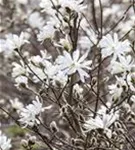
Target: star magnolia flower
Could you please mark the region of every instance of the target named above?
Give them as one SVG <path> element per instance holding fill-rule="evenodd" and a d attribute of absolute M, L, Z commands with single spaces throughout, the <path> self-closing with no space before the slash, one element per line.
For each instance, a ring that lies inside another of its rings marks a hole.
<path fill-rule="evenodd" d="M 135 102 L 135 96 L 134 94 L 131 98 L 131 100 L 134 104 Z"/>
<path fill-rule="evenodd" d="M 21 61 L 20 60 L 20 64 L 19 64 L 15 62 L 12 63 L 13 67 L 14 66 L 12 70 L 12 77 L 16 77 L 20 75 L 28 75 L 28 73 L 23 62 Z"/>
<path fill-rule="evenodd" d="M 86 130 L 86 132 L 88 132 L 92 130 L 99 129 L 103 129 L 109 137 L 111 136 L 110 133 L 111 135 L 109 128 L 114 122 L 118 119 L 119 115 L 118 111 L 114 112 L 113 110 L 109 113 L 105 113 L 107 112 L 107 108 L 103 106 L 104 107 L 100 107 L 102 108 L 97 112 L 97 116 L 93 119 L 94 118 L 90 118 L 85 122 L 84 126 Z"/>
<path fill-rule="evenodd" d="M 47 50 L 41 50 L 40 52 L 43 59 L 43 60 L 47 60 L 52 58 L 53 57 L 49 54 L 48 54 Z"/>
<path fill-rule="evenodd" d="M 9 139 L 3 134 L 2 133 L 0 130 L 0 149 L 5 150 L 10 150 L 11 146 L 12 148 L 11 143 L 11 139 Z"/>
<path fill-rule="evenodd" d="M 133 73 L 129 73 L 127 76 L 127 82 L 131 90 L 131 91 L 135 92 L 135 72 L 131 72 Z"/>
<path fill-rule="evenodd" d="M 55 15 L 55 11 L 54 11 L 52 3 L 53 2 L 56 7 L 58 5 L 58 1 L 54 0 L 51 0 L 53 1 L 52 2 L 49 0 L 41 0 L 40 5 L 39 3 L 40 8 L 41 6 L 42 12 L 45 12 L 51 15 Z"/>
<path fill-rule="evenodd" d="M 19 36 L 15 34 L 11 34 L 7 35 L 7 38 L 6 43 L 9 48 L 10 49 L 14 50 L 15 49 L 20 49 L 22 45 L 23 46 L 25 43 L 29 43 L 25 38 L 23 31 L 20 35 L 21 36 Z"/>
<path fill-rule="evenodd" d="M 44 10 L 42 11 L 46 11 L 48 13 L 49 11 L 49 14 L 54 14 L 54 10 L 52 6 L 53 6 L 53 4 L 54 4 L 57 8 L 57 6 L 61 6 L 60 10 L 61 9 L 64 8 L 62 9 L 69 8 L 71 10 L 75 11 L 79 13 L 84 11 L 87 7 L 88 6 L 85 6 L 81 3 L 83 3 L 83 0 L 67 0 L 69 1 L 65 0 L 56 0 L 58 1 L 54 0 L 50 1 L 45 0 L 41 0 L 40 7 Z M 52 3 L 53 1 L 53 3 L 52 5 Z"/>
<path fill-rule="evenodd" d="M 4 52 L 6 48 L 6 41 L 4 39 L 0 39 L 0 45 L 1 45 L 0 49 L 0 53 Z"/>
<path fill-rule="evenodd" d="M 105 129 L 111 126 L 111 124 L 115 121 L 117 117 L 112 113 L 113 114 L 105 114 L 101 117 L 99 116 L 98 115 L 95 119 L 91 118 L 90 119 L 86 121 L 85 126 L 85 128 L 89 131 L 95 129 L 102 128 L 100 129 Z"/>
<path fill-rule="evenodd" d="M 60 47 L 62 47 L 67 50 L 70 51 L 72 50 L 72 46 L 70 41 L 68 35 L 66 35 L 65 38 L 59 40 L 61 41 L 59 41 Z"/>
<path fill-rule="evenodd" d="M 64 86 L 67 82 L 68 80 L 68 76 L 66 75 L 61 71 L 60 71 L 55 75 L 53 76 L 52 81 L 53 85 L 57 86 L 55 85 L 60 84 L 60 86 Z"/>
<path fill-rule="evenodd" d="M 122 56 L 119 57 L 119 62 L 115 60 L 112 60 L 110 65 L 109 66 L 108 71 L 109 69 L 111 73 L 114 74 L 120 73 L 124 73 L 128 71 L 129 73 L 134 67 L 135 69 L 135 64 L 133 60 L 132 59 L 131 55 L 126 56 L 128 57 Z"/>
<path fill-rule="evenodd" d="M 45 67 L 46 67 L 46 65 L 50 64 L 49 60 L 53 57 L 52 56 L 48 54 L 46 50 L 43 51 L 42 49 L 40 52 L 41 56 L 39 55 L 33 56 L 29 59 L 29 63 L 30 61 L 33 65 L 34 64 L 35 67 L 39 67 L 39 69 L 41 69 L 41 65 Z"/>
<path fill-rule="evenodd" d="M 83 98 L 83 89 L 79 84 L 75 84 L 73 87 L 73 91 L 76 96 L 79 96 L 79 98 Z"/>
<path fill-rule="evenodd" d="M 15 86 L 20 87 L 18 86 L 22 84 L 25 85 L 27 88 L 28 86 L 28 78 L 25 76 L 19 75 L 21 76 L 16 77 L 15 80 L 16 83 Z"/>
<path fill-rule="evenodd" d="M 29 73 L 32 74 L 33 77 L 33 82 L 35 82 L 36 83 L 40 81 L 40 79 L 42 80 L 44 80 L 46 77 L 45 73 L 44 72 L 43 69 L 41 67 L 39 67 L 32 64 L 30 61 L 29 66 L 30 66 L 31 70 L 28 69 L 28 71 Z M 36 73 L 37 76 L 35 76 Z M 32 73 L 34 72 L 35 74 Z M 38 76 L 39 78 L 36 77 Z M 33 70 L 31 71 L 31 70 Z M 41 78 L 39 79 L 39 78 Z M 33 71 L 33 72 L 32 71 Z"/>
<path fill-rule="evenodd" d="M 36 99 L 37 100 L 32 101 L 32 104 L 27 105 L 26 108 L 22 108 L 20 111 L 20 117 L 19 122 L 20 120 L 21 124 L 26 125 L 23 127 L 29 126 L 33 127 L 35 124 L 40 124 L 40 122 L 38 118 L 42 111 L 43 113 L 44 109 L 42 106 L 42 104 L 39 100 L 37 96 Z"/>
<path fill-rule="evenodd" d="M 80 52 L 81 51 L 77 50 L 73 52 L 73 56 L 71 56 L 71 54 L 66 51 L 63 52 L 63 56 L 58 56 L 58 59 L 57 57 L 56 62 L 59 66 L 60 70 L 64 72 L 64 74 L 71 75 L 75 73 L 76 72 L 78 72 L 81 80 L 83 82 L 85 81 L 85 77 L 87 77 L 88 79 L 89 75 L 88 74 L 84 69 L 90 70 L 91 69 L 90 66 L 92 63 L 92 61 L 91 60 L 87 61 L 85 60 L 88 55 L 88 52 L 87 52 L 82 56 L 80 58 Z"/>
<path fill-rule="evenodd" d="M 13 109 L 17 110 L 18 114 L 20 112 L 18 111 L 24 107 L 22 106 L 24 106 L 22 102 L 20 102 L 18 98 L 15 98 L 13 101 L 11 98 L 10 102 Z"/>
<path fill-rule="evenodd" d="M 0 53 L 3 53 L 4 55 L 4 57 L 9 57 L 10 59 L 13 55 L 13 49 L 9 48 L 9 45 L 8 47 L 7 43 L 5 39 L 0 39 Z"/>
<path fill-rule="evenodd" d="M 110 91 L 109 92 L 114 100 L 115 100 L 121 97 L 121 95 L 123 92 L 123 91 L 127 89 L 127 85 L 125 80 L 123 78 L 119 78 L 116 76 L 117 81 L 115 82 L 117 83 L 108 86 L 108 87 Z"/>
<path fill-rule="evenodd" d="M 51 58 L 51 56 L 46 53 L 42 51 L 41 52 L 41 56 L 37 55 L 38 56 L 33 56 L 28 60 L 30 61 L 29 65 L 33 71 L 37 76 L 36 76 L 33 74 L 34 83 L 35 82 L 39 82 L 40 80 L 36 77 L 38 76 L 41 80 L 44 80 L 44 78 L 47 85 L 48 85 L 50 81 L 50 79 L 52 80 L 57 73 L 58 71 L 58 67 L 52 64 L 50 60 Z M 29 72 L 31 72 L 32 73 L 30 69 Z"/>
<path fill-rule="evenodd" d="M 105 37 L 104 35 L 103 37 L 99 43 L 99 45 L 102 50 L 101 49 L 102 57 L 103 59 L 113 54 L 113 60 L 115 60 L 122 55 L 124 55 L 131 50 L 130 48 L 130 44 L 128 40 L 123 41 L 119 41 L 118 36 L 115 32 L 113 36 L 113 37 L 109 34 L 108 33 Z"/>
<path fill-rule="evenodd" d="M 50 38 L 48 39 L 53 39 L 54 37 L 55 32 L 56 30 L 52 24 L 47 24 L 47 25 L 43 27 L 43 28 L 37 36 L 38 40 L 38 41 L 42 41 L 43 43 L 44 40 Z"/>
<path fill-rule="evenodd" d="M 70 8 L 68 9 L 73 10 L 79 13 L 84 11 L 87 7 L 87 6 L 82 4 L 83 2 L 83 0 L 59 0 L 59 4 L 63 7 L 61 8 Z"/>
<path fill-rule="evenodd" d="M 28 23 L 29 23 L 31 27 L 40 29 L 43 28 L 43 27 L 45 23 L 45 22 L 42 17 L 41 17 L 39 12 L 35 12 L 31 14 L 30 15 L 28 19 Z"/>
<path fill-rule="evenodd" d="M 109 85 L 108 87 L 110 91 L 108 92 L 112 95 L 113 99 L 117 100 L 116 99 L 120 97 L 123 91 L 123 88 L 120 86 L 116 84 L 111 84 L 113 85 Z"/>

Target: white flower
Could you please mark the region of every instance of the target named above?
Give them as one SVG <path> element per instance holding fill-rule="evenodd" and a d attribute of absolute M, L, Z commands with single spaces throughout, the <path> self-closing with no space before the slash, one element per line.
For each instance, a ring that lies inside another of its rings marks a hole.
<path fill-rule="evenodd" d="M 56 62 L 59 66 L 61 71 L 63 71 L 65 74 L 70 75 L 76 73 L 74 72 L 78 72 L 81 80 L 83 82 L 85 81 L 85 77 L 87 77 L 88 79 L 89 75 L 88 74 L 84 69 L 90 70 L 91 69 L 90 66 L 92 62 L 91 60 L 87 61 L 85 60 L 88 55 L 88 52 L 87 52 L 82 56 L 80 58 L 80 52 L 81 51 L 78 50 L 74 51 L 72 57 L 71 54 L 66 51 L 63 52 L 63 56 L 58 56 L 58 59 L 57 57 Z"/>
<path fill-rule="evenodd" d="M 50 38 L 48 39 L 53 39 L 54 37 L 55 32 L 56 30 L 52 24 L 47 24 L 47 25 L 43 27 L 43 28 L 37 36 L 38 40 L 38 41 L 42 41 L 43 43 L 44 40 Z"/>
<path fill-rule="evenodd" d="M 90 118 L 90 119 L 86 121 L 85 126 L 85 128 L 89 131 L 95 129 L 102 128 L 100 129 L 105 129 L 109 127 L 110 127 L 111 124 L 116 120 L 116 116 L 112 113 L 113 114 L 103 114 L 103 116 L 102 117 L 98 116 L 94 119 L 92 118 Z"/>
<path fill-rule="evenodd" d="M 41 50 L 40 52 L 43 59 L 43 60 L 50 59 L 53 57 L 47 53 L 47 50 Z"/>
<path fill-rule="evenodd" d="M 46 63 L 44 71 L 46 76 L 46 83 L 49 85 L 51 82 L 53 85 L 57 85 L 58 82 L 61 86 L 64 86 L 67 82 L 68 78 L 67 75 L 66 75 L 60 70 L 59 69 L 58 65 L 53 65 L 53 64 L 49 62 L 47 63 Z"/>
<path fill-rule="evenodd" d="M 104 107 L 101 107 L 97 113 L 97 116 L 94 118 L 92 118 L 92 117 L 87 120 L 84 125 L 84 126 L 86 130 L 86 132 L 90 131 L 94 129 L 103 129 L 110 138 L 110 132 L 109 128 L 119 117 L 119 113 L 118 111 L 114 112 L 114 110 L 111 110 L 108 114 L 107 112 L 107 108 L 103 106 Z"/>
<path fill-rule="evenodd" d="M 40 51 L 41 55 L 40 57 L 40 55 L 34 56 L 33 56 L 28 60 L 31 62 L 33 62 L 31 63 L 36 65 L 34 66 L 39 66 L 39 68 L 41 64 L 46 67 L 46 64 L 48 61 L 49 60 L 53 57 L 50 55 L 49 56 L 46 50 L 43 51 L 43 50 Z"/>
<path fill-rule="evenodd" d="M 41 17 L 39 12 L 34 12 L 31 14 L 30 15 L 28 18 L 28 23 L 29 23 L 31 27 L 40 29 L 43 28 L 43 27 L 45 23 L 45 22 L 42 17 Z"/>
<path fill-rule="evenodd" d="M 41 56 L 37 55 L 38 56 L 32 56 L 29 60 L 30 63 L 29 64 L 30 67 L 37 76 L 34 75 L 31 71 L 30 69 L 29 72 L 33 74 L 34 83 L 35 82 L 39 82 L 40 80 L 36 77 L 38 76 L 42 81 L 43 79 L 45 83 L 46 81 L 46 85 L 49 85 L 51 82 L 54 86 L 55 85 L 59 82 L 61 85 L 65 85 L 67 81 L 67 75 L 64 74 L 59 68 L 58 64 L 53 64 L 51 61 L 51 56 L 46 53 L 48 52 L 41 51 Z"/>
<path fill-rule="evenodd" d="M 5 52 L 6 46 L 5 42 L 7 42 L 3 39 L 0 39 L 0 52 L 1 54 L 4 50 Z"/>
<path fill-rule="evenodd" d="M 46 76 L 42 68 L 38 66 L 33 65 L 32 63 L 29 63 L 29 66 L 31 68 L 31 70 L 28 69 L 28 72 L 33 75 L 33 80 L 36 83 L 40 81 L 40 79 L 43 80 L 46 78 Z M 39 76 L 37 77 L 37 76 Z M 40 77 L 38 78 L 38 77 Z M 32 70 L 32 71 L 31 70 Z M 35 75 L 36 74 L 36 75 Z M 39 79 L 40 78 L 40 79 Z"/>
<path fill-rule="evenodd" d="M 57 83 L 60 83 L 62 87 L 63 86 L 67 83 L 68 79 L 68 76 L 66 75 L 61 71 L 60 71 L 54 76 L 53 77 L 53 81 L 52 81 L 54 85 L 57 85 Z"/>
<path fill-rule="evenodd" d="M 80 85 L 79 87 L 79 84 L 75 84 L 73 87 L 73 91 L 75 95 L 80 97 L 81 98 L 84 96 L 82 95 L 83 93 L 83 89 Z"/>
<path fill-rule="evenodd" d="M 2 131 L 0 131 L 0 149 L 5 150 L 10 150 L 11 146 L 12 148 L 11 143 L 11 139 L 8 139 L 3 133 L 2 135 Z"/>
<path fill-rule="evenodd" d="M 133 73 L 129 73 L 127 76 L 127 82 L 131 90 L 131 91 L 135 92 L 135 72 L 131 72 Z"/>
<path fill-rule="evenodd" d="M 37 96 L 35 101 L 34 99 L 32 102 L 32 104 L 27 105 L 26 108 L 22 108 L 20 111 L 20 117 L 19 122 L 20 120 L 21 124 L 26 125 L 23 127 L 29 126 L 33 127 L 34 125 L 39 124 L 40 124 L 39 117 L 42 111 L 43 113 L 44 109 L 42 106 L 42 104 L 39 100 Z"/>
<path fill-rule="evenodd" d="M 32 56 L 29 60 L 30 64 L 29 62 L 29 67 L 30 65 L 31 70 L 28 70 L 30 74 L 31 73 L 33 76 L 34 82 L 38 82 L 40 81 L 39 78 L 42 80 L 46 79 L 46 81 L 43 81 L 48 85 L 50 81 L 51 78 L 52 80 L 58 71 L 58 69 L 56 68 L 59 68 L 51 63 L 51 58 L 53 58 L 49 55 L 48 55 L 46 51 L 40 51 L 41 55 L 42 56 L 36 55 L 38 56 Z M 32 70 L 33 72 L 30 71 Z"/>
<path fill-rule="evenodd" d="M 119 78 L 116 76 L 117 81 L 116 82 L 115 84 L 112 84 L 108 86 L 109 90 L 109 92 L 114 100 L 115 100 L 121 97 L 121 95 L 123 92 L 123 91 L 127 89 L 127 85 L 125 80 L 123 78 Z"/>
<path fill-rule="evenodd" d="M 53 1 L 51 2 L 50 0 L 49 1 L 47 0 L 41 0 L 40 6 L 43 10 L 44 11 L 45 11 L 49 14 L 54 15 L 54 11 L 55 13 L 53 6 L 54 3 L 55 6 L 58 7 L 56 6 L 60 5 L 62 10 L 63 7 L 63 9 L 68 8 L 73 11 L 75 11 L 79 13 L 84 11 L 87 7 L 85 4 L 85 6 L 81 3 L 83 3 L 83 0 L 59 0 L 55 1 L 57 0 L 51 0 Z M 53 3 L 52 5 L 52 3 L 53 2 Z"/>
<path fill-rule="evenodd" d="M 123 88 L 120 86 L 116 84 L 111 84 L 113 85 L 109 85 L 108 87 L 110 91 L 108 92 L 112 95 L 113 99 L 117 100 L 116 99 L 120 97 L 123 91 Z"/>
<path fill-rule="evenodd" d="M 42 60 L 41 56 L 37 55 L 38 56 L 33 56 L 28 60 L 31 62 L 33 62 L 31 63 L 36 65 L 34 66 L 39 66 L 40 62 L 42 65 L 43 58 Z"/>
<path fill-rule="evenodd" d="M 126 71 L 130 72 L 134 67 L 135 69 L 135 64 L 133 60 L 132 59 L 131 55 L 127 55 L 129 56 L 119 56 L 119 62 L 115 60 L 112 60 L 109 66 L 109 69 L 112 74 L 123 73 L 128 72 Z"/>
<path fill-rule="evenodd" d="M 23 46 L 25 43 L 29 43 L 25 38 L 23 31 L 20 35 L 21 36 L 19 36 L 15 34 L 11 34 L 7 35 L 7 38 L 6 43 L 8 47 L 8 48 L 13 50 L 16 49 L 20 49 L 22 45 Z"/>
<path fill-rule="evenodd" d="M 41 0 L 40 4 L 38 5 L 42 8 L 42 12 L 44 12 L 44 11 L 49 14 L 52 15 L 56 14 L 55 13 L 54 9 L 52 9 L 52 5 L 53 6 L 50 0 Z M 55 6 L 58 4 L 56 0 L 52 0 Z"/>
<path fill-rule="evenodd" d="M 14 66 L 12 70 L 12 77 L 15 78 L 16 86 L 19 86 L 21 84 L 25 84 L 27 87 L 28 85 L 27 86 L 28 82 L 28 78 L 24 75 L 28 75 L 28 72 L 24 65 L 25 64 L 21 61 L 20 60 L 20 64 L 19 64 L 15 62 L 12 63 L 13 67 Z"/>
<path fill-rule="evenodd" d="M 12 57 L 13 53 L 12 54 L 13 51 L 12 50 L 7 44 L 6 40 L 2 39 L 0 39 L 0 53 L 4 53 L 4 56 L 7 57 Z"/>
<path fill-rule="evenodd" d="M 24 85 L 27 87 L 28 87 L 28 78 L 25 76 L 19 75 L 21 76 L 16 77 L 15 80 L 16 83 L 15 86 L 18 86 L 23 84 Z"/>
<path fill-rule="evenodd" d="M 50 62 L 46 60 L 40 59 L 43 61 L 40 63 L 40 61 L 39 57 L 35 56 L 33 57 L 31 58 L 33 59 L 31 59 L 34 64 L 30 63 L 29 65 L 33 72 L 31 72 L 31 70 L 28 71 L 31 73 L 32 73 L 33 77 L 34 82 L 38 82 L 41 80 L 39 79 L 44 80 L 45 83 L 46 81 L 46 85 L 49 85 L 50 81 L 50 79 L 53 79 L 55 75 L 56 75 L 58 71 L 57 66 L 54 65 Z M 43 64 L 42 65 L 42 68 L 40 65 L 38 64 Z"/>
<path fill-rule="evenodd" d="M 135 105 L 135 95 L 132 95 L 131 100 Z"/>
<path fill-rule="evenodd" d="M 12 63 L 13 67 L 14 66 L 12 70 L 12 77 L 16 77 L 22 75 L 28 74 L 26 68 L 25 69 L 24 64 L 21 60 L 20 63 L 21 64 L 19 64 L 15 62 Z"/>
<path fill-rule="evenodd" d="M 49 7 L 49 11 L 50 10 L 52 5 L 50 0 L 41 0 L 40 4 L 38 5 L 42 8 L 43 8 L 47 11 Z M 46 8 L 47 9 L 45 9 L 45 8 Z"/>
<path fill-rule="evenodd" d="M 63 7 L 61 8 L 69 8 L 71 10 L 75 11 L 79 13 L 83 12 L 87 7 L 86 5 L 83 5 L 83 0 L 59 0 L 59 4 Z"/>
<path fill-rule="evenodd" d="M 72 50 L 72 46 L 68 36 L 67 34 L 65 37 L 66 38 L 60 39 L 59 44 L 60 42 L 60 47 L 62 47 L 67 50 L 70 51 Z"/>
<path fill-rule="evenodd" d="M 17 110 L 18 114 L 19 112 L 19 110 L 23 108 L 23 103 L 18 100 L 20 99 L 16 98 L 12 100 L 11 98 L 10 102 L 13 109 Z"/>
<path fill-rule="evenodd" d="M 58 72 L 58 66 L 53 65 L 51 62 L 47 62 L 45 67 L 44 71 L 47 77 L 48 78 L 52 79 L 54 75 Z"/>
<path fill-rule="evenodd" d="M 113 36 L 113 37 L 109 34 L 108 33 L 105 37 L 104 35 L 103 37 L 99 43 L 99 45 L 102 50 L 101 49 L 102 57 L 103 59 L 113 54 L 113 59 L 115 60 L 122 55 L 124 55 L 131 50 L 130 48 L 130 44 L 128 40 L 123 41 L 119 41 L 118 36 L 115 32 Z"/>

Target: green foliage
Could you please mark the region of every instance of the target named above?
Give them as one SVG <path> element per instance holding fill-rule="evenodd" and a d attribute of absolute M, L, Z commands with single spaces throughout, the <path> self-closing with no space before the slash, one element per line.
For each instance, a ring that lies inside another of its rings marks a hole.
<path fill-rule="evenodd" d="M 23 129 L 20 127 L 16 125 L 12 125 L 14 126 L 9 126 L 11 127 L 7 128 L 5 132 L 7 132 L 7 134 L 11 135 L 13 137 L 20 136 L 22 137 L 26 134 L 24 133 L 28 133 L 28 130 L 27 129 Z"/>

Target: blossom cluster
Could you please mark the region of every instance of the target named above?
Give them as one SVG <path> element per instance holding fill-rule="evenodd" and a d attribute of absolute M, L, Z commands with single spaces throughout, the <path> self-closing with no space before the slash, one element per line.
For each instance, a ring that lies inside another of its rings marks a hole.
<path fill-rule="evenodd" d="M 126 0 L 120 0 L 119 2 L 102 0 L 89 1 L 81 0 L 33 0 L 33 3 L 27 0 L 17 0 L 15 4 L 12 0 L 8 0 L 9 10 L 17 12 L 12 14 L 14 26 L 14 29 L 11 22 L 5 26 L 1 25 L 0 29 L 3 33 L 0 43 L 1 46 L 0 53 L 7 69 L 4 74 L 11 75 L 15 88 L 18 92 L 18 96 L 7 98 L 4 101 L 0 100 L 0 111 L 2 110 L 5 118 L 9 116 L 12 120 L 16 122 L 20 127 L 31 130 L 34 135 L 28 141 L 24 140 L 20 140 L 23 148 L 33 150 L 33 145 L 37 142 L 41 147 L 45 144 L 50 150 L 63 150 L 67 149 L 82 150 L 96 149 L 125 150 L 131 150 L 135 148 L 134 134 L 133 130 L 133 137 L 128 131 L 135 122 L 135 43 L 134 39 L 135 27 L 135 10 L 134 3 Z M 0 149 L 7 150 L 11 149 L 11 141 L 0 130 Z M 3 0 L 0 3 L 1 6 L 6 7 Z M 11 34 L 10 28 L 15 30 Z M 25 134 L 24 139 L 28 136 Z M 127 4 L 130 7 L 126 8 Z"/>
<path fill-rule="evenodd" d="M 8 139 L 2 132 L 1 130 L 0 132 L 0 148 L 3 150 L 8 150 L 12 147 L 11 144 L 11 139 Z"/>

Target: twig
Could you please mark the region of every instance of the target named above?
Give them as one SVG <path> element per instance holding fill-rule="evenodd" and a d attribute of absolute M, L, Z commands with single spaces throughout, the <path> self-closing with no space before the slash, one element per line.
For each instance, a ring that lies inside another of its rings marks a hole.
<path fill-rule="evenodd" d="M 98 33 L 98 36 L 100 34 L 97 23 L 96 16 L 95 4 L 95 0 L 93 0 L 91 1 L 92 5 L 92 9 L 93 21 L 94 26 Z"/>
<path fill-rule="evenodd" d="M 129 5 L 125 12 L 124 12 L 122 17 L 112 26 L 110 30 L 105 33 L 106 34 L 107 34 L 114 30 L 118 25 L 125 17 L 127 13 L 132 6 L 133 5 Z"/>
<path fill-rule="evenodd" d="M 100 38 L 102 38 L 102 33 L 103 35 L 102 31 L 103 33 L 103 8 L 101 0 L 99 0 L 100 8 L 100 27 L 101 31 L 100 32 Z"/>
<path fill-rule="evenodd" d="M 97 97 L 95 107 L 95 112 L 93 118 L 97 117 L 96 116 L 96 114 L 98 107 L 100 94 L 100 72 L 101 66 L 100 64 L 98 68 L 97 79 Z M 101 54 L 100 54 L 99 58 L 98 62 L 99 60 L 99 65 L 101 61 Z"/>

